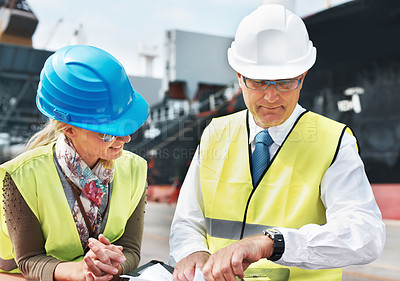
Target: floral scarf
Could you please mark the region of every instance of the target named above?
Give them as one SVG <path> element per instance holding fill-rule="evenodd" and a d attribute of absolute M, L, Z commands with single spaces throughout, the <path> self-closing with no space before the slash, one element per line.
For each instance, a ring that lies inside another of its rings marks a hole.
<path fill-rule="evenodd" d="M 80 199 L 85 210 L 89 221 L 92 227 L 93 232 L 96 238 L 99 234 L 102 222 L 102 218 L 100 208 L 104 195 L 107 199 L 108 193 L 108 186 L 112 180 L 114 175 L 114 162 L 101 159 L 92 170 L 91 170 L 78 154 L 71 141 L 62 133 L 57 140 L 55 148 L 57 160 L 63 172 L 68 179 L 81 191 L 80 195 Z M 88 245 L 89 232 L 86 226 L 85 221 L 80 209 L 77 201 L 75 201 L 72 211 L 73 217 L 78 230 L 83 249 L 86 249 Z"/>

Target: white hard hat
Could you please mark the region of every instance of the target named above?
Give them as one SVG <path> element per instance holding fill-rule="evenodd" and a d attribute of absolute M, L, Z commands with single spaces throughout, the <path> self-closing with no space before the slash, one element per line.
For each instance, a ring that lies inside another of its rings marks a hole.
<path fill-rule="evenodd" d="M 231 67 L 237 72 L 247 77 L 255 79 L 266 79 L 271 80 L 292 78 L 302 74 L 312 67 L 316 59 L 316 50 L 309 38 L 307 30 L 304 23 L 301 18 L 290 11 L 283 6 L 272 4 L 266 4 L 261 6 L 242 20 L 239 25 L 233 42 L 231 46 L 228 50 L 228 60 Z"/>

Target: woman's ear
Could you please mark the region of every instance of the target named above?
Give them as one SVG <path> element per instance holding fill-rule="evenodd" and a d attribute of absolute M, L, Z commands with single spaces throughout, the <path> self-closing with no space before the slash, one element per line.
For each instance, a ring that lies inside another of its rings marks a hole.
<path fill-rule="evenodd" d="M 77 131 L 75 127 L 71 126 L 67 126 L 69 125 L 65 126 L 62 130 L 62 131 L 65 135 L 71 139 L 76 137 L 77 133 Z"/>

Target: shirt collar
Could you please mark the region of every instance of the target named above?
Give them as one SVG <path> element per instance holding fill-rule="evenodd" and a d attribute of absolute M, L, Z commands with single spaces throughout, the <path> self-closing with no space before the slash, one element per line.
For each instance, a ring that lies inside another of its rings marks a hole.
<path fill-rule="evenodd" d="M 304 108 L 297 104 L 293 112 L 285 122 L 280 125 L 268 128 L 268 131 L 273 140 L 277 145 L 281 146 L 283 142 L 298 118 L 305 110 Z M 248 116 L 249 130 L 249 143 L 253 143 L 255 136 L 261 131 L 265 129 L 261 127 L 255 123 L 253 115 L 249 112 Z"/>

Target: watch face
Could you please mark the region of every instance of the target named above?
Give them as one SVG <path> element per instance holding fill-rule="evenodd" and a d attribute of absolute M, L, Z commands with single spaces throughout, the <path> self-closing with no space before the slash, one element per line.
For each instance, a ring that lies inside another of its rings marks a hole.
<path fill-rule="evenodd" d="M 272 238 L 273 240 L 274 238 L 274 236 L 278 234 L 282 234 L 277 230 L 272 228 L 268 229 L 267 229 L 263 231 L 264 233 L 264 235 L 266 235 Z"/>
<path fill-rule="evenodd" d="M 267 232 L 271 232 L 275 234 L 281 234 L 277 229 L 271 228 L 269 229 L 264 230 Z"/>

